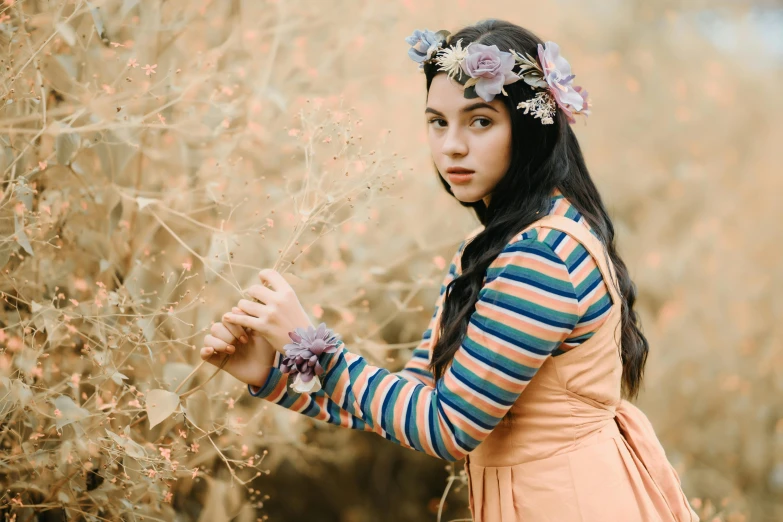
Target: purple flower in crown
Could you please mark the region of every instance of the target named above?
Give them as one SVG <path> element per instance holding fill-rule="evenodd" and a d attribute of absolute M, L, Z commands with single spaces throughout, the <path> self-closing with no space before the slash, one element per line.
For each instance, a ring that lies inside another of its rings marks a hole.
<path fill-rule="evenodd" d="M 465 83 L 465 88 L 475 85 L 475 93 L 487 102 L 491 101 L 497 93 L 505 93 L 503 86 L 517 81 L 521 78 L 511 70 L 515 65 L 515 59 L 513 53 L 502 51 L 494 44 L 489 46 L 477 43 L 470 43 L 467 48 L 467 54 L 461 62 L 462 70 L 472 78 Z"/>
<path fill-rule="evenodd" d="M 436 33 L 429 30 L 415 30 L 412 34 L 405 38 L 406 43 L 412 46 L 408 51 L 409 57 L 419 63 L 419 68 L 423 68 L 423 62 L 432 59 L 433 53 L 437 51 L 445 39 L 444 32 L 440 31 Z"/>
<path fill-rule="evenodd" d="M 583 100 L 583 108 L 578 113 L 587 116 L 591 113 L 590 109 L 591 103 L 589 99 L 588 93 L 583 87 L 579 86 L 574 86 L 574 89 L 579 93 Z"/>
<path fill-rule="evenodd" d="M 574 123 L 573 113 L 589 114 L 583 110 L 588 108 L 587 92 L 580 87 L 572 85 L 574 76 L 571 72 L 570 63 L 559 54 L 559 47 L 555 42 L 547 41 L 544 46 L 538 44 L 538 58 L 543 71 L 543 76 L 557 104 L 565 113 L 569 122 Z"/>
<path fill-rule="evenodd" d="M 313 393 L 321 389 L 320 382 L 317 377 L 324 373 L 319 361 L 320 356 L 324 353 L 335 353 L 339 345 L 339 334 L 334 334 L 331 330 L 326 328 L 325 323 L 320 323 L 316 330 L 311 324 L 307 329 L 297 328 L 287 335 L 295 342 L 284 345 L 285 354 L 280 368 L 281 372 L 295 374 L 296 378 L 292 387 L 297 393 Z"/>

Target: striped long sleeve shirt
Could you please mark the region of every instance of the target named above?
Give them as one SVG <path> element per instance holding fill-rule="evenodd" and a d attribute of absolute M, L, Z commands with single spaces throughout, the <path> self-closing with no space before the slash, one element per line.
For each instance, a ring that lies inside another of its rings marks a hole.
<path fill-rule="evenodd" d="M 252 394 L 311 417 L 349 428 L 375 432 L 400 445 L 451 461 L 459 460 L 481 443 L 501 420 L 547 358 L 575 349 L 598 329 L 608 313 L 611 301 L 595 261 L 577 240 L 562 232 L 541 226 L 522 233 L 513 239 L 490 265 L 464 337 L 443 377 L 435 383 L 428 369 L 432 329 L 438 310 L 437 306 L 421 342 L 404 368 L 396 373 L 371 365 L 362 357 L 349 351 L 341 340 L 336 353 L 322 355 L 322 390 L 314 394 L 297 394 L 288 389 L 286 375 L 279 371 L 280 353 L 264 385 L 258 390 L 250 388 Z M 556 191 L 549 213 L 564 215 L 587 226 L 582 216 Z M 441 287 L 440 306 L 446 285 L 459 274 L 459 261 L 466 241 L 462 241 Z"/>

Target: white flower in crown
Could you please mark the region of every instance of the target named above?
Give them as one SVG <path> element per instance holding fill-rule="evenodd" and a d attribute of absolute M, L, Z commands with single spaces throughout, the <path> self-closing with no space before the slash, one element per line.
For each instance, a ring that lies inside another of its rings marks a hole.
<path fill-rule="evenodd" d="M 461 63 L 464 60 L 468 53 L 467 49 L 461 46 L 462 39 L 459 39 L 455 45 L 442 50 L 437 54 L 436 61 L 439 65 L 438 71 L 445 71 L 449 77 L 453 77 L 457 76 L 461 73 L 462 67 Z"/>
<path fill-rule="evenodd" d="M 525 108 L 524 114 L 532 113 L 534 117 L 541 119 L 541 123 L 545 125 L 554 123 L 553 117 L 554 117 L 556 109 L 556 103 L 553 96 L 548 92 L 540 92 L 535 97 L 524 102 L 520 102 L 517 107 L 519 109 Z"/>

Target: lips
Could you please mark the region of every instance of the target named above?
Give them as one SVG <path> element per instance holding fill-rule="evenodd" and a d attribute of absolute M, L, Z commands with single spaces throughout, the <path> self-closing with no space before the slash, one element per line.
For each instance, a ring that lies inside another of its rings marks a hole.
<path fill-rule="evenodd" d="M 469 169 L 467 169 L 460 167 L 451 167 L 447 169 L 447 173 L 450 174 L 470 174 L 474 173 L 474 171 Z"/>
<path fill-rule="evenodd" d="M 449 173 L 448 176 L 450 183 L 455 184 L 465 184 L 470 183 L 473 177 L 474 173 L 472 172 L 460 172 L 462 173 L 456 172 L 458 173 Z"/>

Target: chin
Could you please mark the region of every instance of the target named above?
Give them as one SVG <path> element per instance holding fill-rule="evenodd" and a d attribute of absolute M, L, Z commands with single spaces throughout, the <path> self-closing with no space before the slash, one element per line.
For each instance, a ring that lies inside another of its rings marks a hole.
<path fill-rule="evenodd" d="M 451 188 L 455 198 L 459 201 L 465 203 L 474 203 L 479 201 L 486 197 L 486 194 L 480 193 L 476 193 L 472 191 L 466 190 L 464 191 L 459 187 L 452 186 Z"/>

